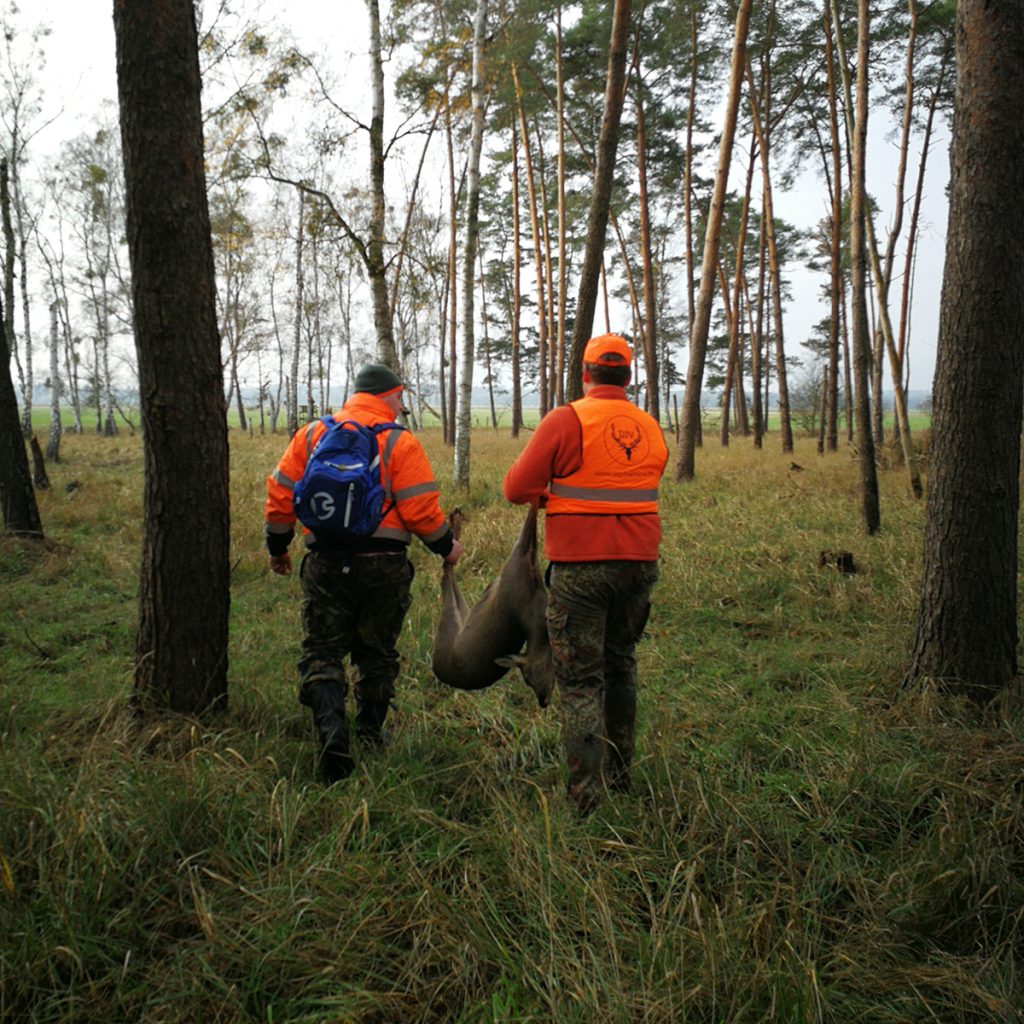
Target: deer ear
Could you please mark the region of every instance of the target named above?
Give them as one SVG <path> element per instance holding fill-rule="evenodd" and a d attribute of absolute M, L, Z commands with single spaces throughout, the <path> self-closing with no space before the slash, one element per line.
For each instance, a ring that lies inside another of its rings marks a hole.
<path fill-rule="evenodd" d="M 495 658 L 494 663 L 507 669 L 518 667 L 521 669 L 526 663 L 526 658 L 522 655 L 516 654 L 503 657 Z"/>

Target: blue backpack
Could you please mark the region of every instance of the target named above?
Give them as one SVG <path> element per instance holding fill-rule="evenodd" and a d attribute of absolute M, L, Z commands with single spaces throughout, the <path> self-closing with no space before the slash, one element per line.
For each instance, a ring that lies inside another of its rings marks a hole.
<path fill-rule="evenodd" d="M 392 504 L 390 483 L 382 483 L 380 450 L 377 435 L 386 431 L 400 431 L 407 428 L 393 422 L 367 426 L 352 420 L 338 422 L 330 415 L 321 418 L 327 429 L 310 455 L 305 469 L 293 492 L 293 505 L 297 518 L 320 539 L 344 541 L 373 535 Z M 386 461 L 399 435 L 395 433 L 388 440 L 384 455 Z"/>

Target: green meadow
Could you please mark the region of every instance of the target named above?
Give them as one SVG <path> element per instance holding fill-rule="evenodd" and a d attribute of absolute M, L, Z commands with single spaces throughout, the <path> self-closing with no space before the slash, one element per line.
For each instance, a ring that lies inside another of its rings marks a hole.
<path fill-rule="evenodd" d="M 877 1024 L 1014 1022 L 1024 1020 L 1024 703 L 1017 687 L 984 712 L 930 690 L 901 690 L 916 608 L 923 516 L 892 449 L 881 450 L 882 531 L 870 539 L 860 529 L 857 466 L 848 452 L 819 457 L 810 438 L 785 455 L 774 432 L 759 452 L 738 438 L 725 450 L 708 434 L 691 484 L 663 483 L 664 544 L 653 612 L 639 652 L 641 684 L 634 786 L 580 820 L 565 801 L 557 703 L 543 711 L 517 675 L 475 694 L 451 691 L 430 675 L 430 645 L 440 606 L 440 563 L 418 545 L 413 603 L 401 640 L 402 668 L 387 749 L 357 752 L 355 775 L 330 789 L 316 781 L 310 721 L 295 699 L 299 582 L 270 575 L 262 547 L 263 484 L 287 438 L 232 431 L 232 613 L 228 710 L 208 719 L 133 716 L 130 702 L 140 540 L 142 465 L 140 436 L 66 436 L 40 503 L 47 541 L 0 540 L 0 1022 L 580 1022 L 820 1022 Z M 451 486 L 451 456 L 435 427 L 422 432 L 448 508 L 458 503 L 467 515 L 459 582 L 472 600 L 498 572 L 524 514 L 501 499 L 501 476 L 524 442 L 484 428 L 472 434 L 472 488 L 461 494 Z M 819 561 L 831 551 L 852 552 L 858 571 L 848 576 Z"/>

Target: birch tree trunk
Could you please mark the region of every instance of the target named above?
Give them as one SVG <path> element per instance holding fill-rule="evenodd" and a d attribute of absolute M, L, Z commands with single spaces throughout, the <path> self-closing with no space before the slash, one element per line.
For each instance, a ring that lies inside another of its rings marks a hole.
<path fill-rule="evenodd" d="M 463 268 L 463 340 L 461 356 L 459 403 L 457 419 L 454 470 L 454 484 L 468 490 L 470 482 L 470 467 L 472 412 L 472 396 L 475 356 L 475 297 L 474 277 L 479 237 L 480 172 L 484 125 L 483 68 L 487 12 L 487 0 L 478 0 L 474 24 L 471 96 L 472 124 L 467 179 L 466 235 Z"/>
<path fill-rule="evenodd" d="M 304 311 L 304 264 L 303 259 L 305 212 L 305 191 L 299 188 L 299 205 L 297 225 L 295 266 L 296 273 L 295 318 L 290 368 L 290 378 L 288 392 L 288 434 L 294 434 L 299 428 L 298 384 L 302 335 L 302 323 Z"/>
<path fill-rule="evenodd" d="M 377 343 L 377 357 L 379 362 L 397 371 L 400 367 L 394 342 L 390 304 L 387 285 L 384 252 L 386 205 L 384 174 L 385 165 L 383 133 L 384 129 L 384 86 L 379 7 L 378 0 L 366 0 L 369 15 L 372 101 L 370 140 L 371 217 L 367 250 L 367 267 L 370 286 Z"/>
<path fill-rule="evenodd" d="M 24 359 L 24 394 L 22 414 L 22 427 L 27 437 L 32 434 L 32 397 L 34 389 L 33 350 L 30 310 L 30 296 L 27 254 L 27 232 L 25 222 L 25 203 L 18 160 L 11 165 L 11 184 L 17 233 L 18 255 L 21 271 L 19 283 L 22 303 L 22 327 Z"/>
<path fill-rule="evenodd" d="M 51 415 L 50 431 L 46 451 L 47 460 L 55 463 L 60 461 L 60 445 L 62 434 L 62 426 L 60 400 L 61 387 L 60 378 L 60 337 L 58 312 L 59 304 L 56 300 L 50 303 L 50 369 Z"/>

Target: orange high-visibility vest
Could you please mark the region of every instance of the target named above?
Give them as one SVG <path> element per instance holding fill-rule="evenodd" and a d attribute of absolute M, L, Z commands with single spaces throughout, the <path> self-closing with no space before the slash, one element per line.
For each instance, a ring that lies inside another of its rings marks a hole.
<path fill-rule="evenodd" d="M 570 404 L 581 423 L 582 456 L 580 469 L 570 475 L 552 480 L 545 509 L 547 514 L 605 514 L 616 515 L 657 513 L 658 484 L 667 462 L 668 452 L 660 427 L 654 419 L 625 399 L 599 399 L 586 397 Z"/>
<path fill-rule="evenodd" d="M 439 504 L 439 489 L 428 459 L 419 442 L 409 431 L 389 431 L 378 435 L 382 461 L 382 473 L 390 481 L 392 503 L 372 537 L 408 543 L 414 533 L 427 543 L 440 539 L 449 528 Z M 291 499 L 296 482 L 301 478 L 310 454 L 327 427 L 319 420 L 315 420 L 296 432 L 274 471 L 267 479 L 267 499 L 265 505 L 265 519 L 271 532 L 289 532 L 296 520 Z M 387 421 L 390 417 L 387 408 L 374 396 L 357 392 L 334 417 L 338 421 L 350 419 L 369 425 Z M 304 526 L 308 544 L 313 539 Z"/>

